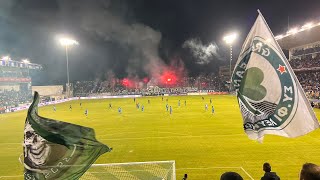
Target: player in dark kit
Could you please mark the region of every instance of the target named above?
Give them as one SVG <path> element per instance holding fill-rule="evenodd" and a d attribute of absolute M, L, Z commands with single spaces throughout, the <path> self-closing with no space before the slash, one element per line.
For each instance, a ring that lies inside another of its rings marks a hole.
<path fill-rule="evenodd" d="M 70 105 L 69 108 L 70 111 L 72 111 L 72 105 Z"/>
<path fill-rule="evenodd" d="M 88 115 L 88 109 L 86 109 L 84 114 L 85 114 L 87 118 Z"/>
<path fill-rule="evenodd" d="M 110 102 L 109 104 L 109 109 L 113 108 L 112 107 L 112 104 Z"/>

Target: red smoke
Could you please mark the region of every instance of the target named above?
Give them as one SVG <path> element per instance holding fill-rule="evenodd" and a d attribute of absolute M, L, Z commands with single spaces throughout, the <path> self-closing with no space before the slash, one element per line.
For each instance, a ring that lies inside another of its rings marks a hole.
<path fill-rule="evenodd" d="M 125 78 L 121 80 L 121 84 L 127 88 L 134 88 L 135 86 L 134 87 L 134 82 L 131 80 L 127 78 Z"/>
<path fill-rule="evenodd" d="M 144 79 L 143 77 L 143 82 L 146 83 L 147 83 L 151 80 L 147 77 L 145 77 Z"/>
<path fill-rule="evenodd" d="M 174 71 L 170 70 L 165 70 L 161 75 L 160 80 L 162 85 L 170 86 L 175 85 L 176 85 L 178 79 L 176 73 Z"/>

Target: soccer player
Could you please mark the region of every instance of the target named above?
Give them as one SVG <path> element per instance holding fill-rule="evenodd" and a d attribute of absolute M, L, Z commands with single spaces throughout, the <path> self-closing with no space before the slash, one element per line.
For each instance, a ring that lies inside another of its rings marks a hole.
<path fill-rule="evenodd" d="M 182 180 L 187 180 L 188 177 L 187 174 L 184 174 L 184 178 L 183 176 Z"/>
<path fill-rule="evenodd" d="M 113 108 L 112 107 L 112 104 L 110 102 L 109 104 L 109 109 Z"/>
<path fill-rule="evenodd" d="M 212 104 L 212 99 L 210 97 L 210 104 Z"/>
<path fill-rule="evenodd" d="M 163 95 L 162 97 L 162 102 L 163 100 Z"/>
<path fill-rule="evenodd" d="M 208 108 L 208 105 L 206 103 L 205 105 L 205 109 L 207 112 Z"/>
<path fill-rule="evenodd" d="M 69 110 L 72 111 L 72 105 L 70 103 Z"/>
<path fill-rule="evenodd" d="M 180 108 L 180 100 L 178 100 L 178 105 Z"/>
<path fill-rule="evenodd" d="M 136 101 L 135 97 L 134 99 L 133 97 L 134 103 Z"/>
<path fill-rule="evenodd" d="M 82 107 L 82 102 L 80 102 L 80 107 Z"/>
<path fill-rule="evenodd" d="M 86 118 L 88 115 L 88 109 L 86 109 L 85 112 Z"/>
<path fill-rule="evenodd" d="M 186 107 L 186 101 L 185 99 L 184 104 Z"/>
<path fill-rule="evenodd" d="M 148 98 L 148 104 L 150 104 L 150 100 Z"/>
<path fill-rule="evenodd" d="M 143 113 L 144 109 L 144 105 L 141 106 L 141 110 Z"/>
<path fill-rule="evenodd" d="M 53 107 L 53 111 L 56 112 L 56 106 L 54 105 Z"/>
<path fill-rule="evenodd" d="M 202 100 L 204 100 L 204 97 L 202 97 Z"/>
<path fill-rule="evenodd" d="M 212 114 L 214 114 L 214 106 L 212 106 Z"/>
<path fill-rule="evenodd" d="M 169 107 L 167 103 L 166 105 L 166 110 L 167 112 Z"/>
<path fill-rule="evenodd" d="M 122 110 L 120 106 L 118 109 L 118 113 L 121 114 L 122 114 Z"/>
<path fill-rule="evenodd" d="M 172 106 L 170 106 L 170 114 L 172 114 Z"/>

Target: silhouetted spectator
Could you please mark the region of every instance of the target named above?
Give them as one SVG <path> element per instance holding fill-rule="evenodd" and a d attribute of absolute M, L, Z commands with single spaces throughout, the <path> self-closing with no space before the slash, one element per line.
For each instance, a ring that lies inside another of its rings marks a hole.
<path fill-rule="evenodd" d="M 264 163 L 263 165 L 263 169 L 265 172 L 265 173 L 263 177 L 261 177 L 261 180 L 280 180 L 280 178 L 275 172 L 271 172 L 271 165 L 268 163 Z"/>
<path fill-rule="evenodd" d="M 311 163 L 305 163 L 302 167 L 302 169 L 300 173 L 300 180 L 320 180 L 320 167 L 315 164 Z"/>
<path fill-rule="evenodd" d="M 220 180 L 243 180 L 243 179 L 238 173 L 234 172 L 226 172 L 222 174 L 220 178 Z"/>

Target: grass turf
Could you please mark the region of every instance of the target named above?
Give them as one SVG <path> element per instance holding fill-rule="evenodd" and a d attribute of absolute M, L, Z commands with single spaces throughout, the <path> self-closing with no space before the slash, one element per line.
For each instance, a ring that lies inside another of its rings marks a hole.
<path fill-rule="evenodd" d="M 269 135 L 266 136 L 262 144 L 249 140 L 243 131 L 242 120 L 235 96 L 221 95 L 219 96 L 205 96 L 203 101 L 200 96 L 182 96 L 168 97 L 168 104 L 174 108 L 172 116 L 165 110 L 166 96 L 162 102 L 161 97 L 149 97 L 137 98 L 136 101 L 145 106 L 145 111 L 137 110 L 133 99 L 81 100 L 83 108 L 80 108 L 78 100 L 56 105 L 58 111 L 54 112 L 52 106 L 41 107 L 38 112 L 41 116 L 73 123 L 94 128 L 98 140 L 113 148 L 112 152 L 104 154 L 95 162 L 100 164 L 126 162 L 175 160 L 177 179 L 181 179 L 186 172 L 190 179 L 218 179 L 224 171 L 235 171 L 239 173 L 246 179 L 250 179 L 249 175 L 254 179 L 259 179 L 263 175 L 262 164 L 267 161 L 272 164 L 272 170 L 277 172 L 281 179 L 298 179 L 298 174 L 303 163 L 308 162 L 320 163 L 320 150 L 319 129 L 307 135 L 293 139 Z M 26 111 L 17 112 L 0 115 L 0 179 L 15 179 L 3 176 L 23 175 L 23 166 L 18 159 L 22 152 L 23 130 Z M 211 113 L 210 97 L 212 99 L 216 114 Z M 124 113 L 120 115 L 116 109 L 121 106 Z M 89 111 L 88 119 L 83 113 L 87 107 Z M 320 110 L 314 109 L 318 118 L 320 114 Z M 204 105 L 209 104 L 209 110 L 205 111 Z M 109 103 L 112 103 L 113 109 L 108 109 Z M 69 111 L 70 103 L 74 109 Z M 178 107 L 179 98 L 182 106 Z M 188 102 L 184 106 L 184 100 Z"/>

